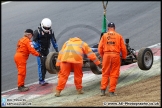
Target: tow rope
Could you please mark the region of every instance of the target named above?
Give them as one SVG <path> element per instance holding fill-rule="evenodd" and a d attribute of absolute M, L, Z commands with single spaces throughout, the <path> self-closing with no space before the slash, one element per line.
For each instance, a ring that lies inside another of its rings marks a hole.
<path fill-rule="evenodd" d="M 102 33 L 105 33 L 107 30 L 107 24 L 106 13 L 106 9 L 108 4 L 108 0 L 105 5 L 103 0 L 102 2 L 103 4 L 104 14 L 102 20 Z"/>
<path fill-rule="evenodd" d="M 104 5 L 104 1 L 102 1 L 104 10 L 105 12 L 107 7 L 108 2 L 107 0 L 106 5 Z"/>

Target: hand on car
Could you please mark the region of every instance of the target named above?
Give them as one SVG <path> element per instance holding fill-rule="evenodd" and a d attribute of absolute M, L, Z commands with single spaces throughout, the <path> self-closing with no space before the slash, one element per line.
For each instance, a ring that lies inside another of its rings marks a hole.
<path fill-rule="evenodd" d="M 60 66 L 56 66 L 56 70 L 59 71 L 60 70 Z"/>
<path fill-rule="evenodd" d="M 102 63 L 101 63 L 97 66 L 100 68 L 102 68 Z"/>
<path fill-rule="evenodd" d="M 44 57 L 40 52 L 39 57 Z"/>

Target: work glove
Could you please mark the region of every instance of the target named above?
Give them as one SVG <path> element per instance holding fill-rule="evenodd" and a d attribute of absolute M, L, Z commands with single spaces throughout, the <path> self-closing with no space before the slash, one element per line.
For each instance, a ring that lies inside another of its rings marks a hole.
<path fill-rule="evenodd" d="M 56 66 L 56 70 L 59 71 L 60 70 L 60 66 Z"/>
<path fill-rule="evenodd" d="M 125 62 L 126 59 L 123 59 L 121 60 Z"/>
<path fill-rule="evenodd" d="M 97 66 L 102 69 L 102 65 L 101 63 Z"/>
<path fill-rule="evenodd" d="M 126 59 L 123 59 L 123 57 L 121 62 L 124 64 L 126 63 Z"/>
<path fill-rule="evenodd" d="M 56 48 L 55 51 L 58 52 L 58 48 Z"/>
<path fill-rule="evenodd" d="M 39 53 L 39 57 L 44 57 L 40 52 Z"/>
<path fill-rule="evenodd" d="M 102 64 L 99 64 L 97 67 L 98 70 L 102 72 Z"/>

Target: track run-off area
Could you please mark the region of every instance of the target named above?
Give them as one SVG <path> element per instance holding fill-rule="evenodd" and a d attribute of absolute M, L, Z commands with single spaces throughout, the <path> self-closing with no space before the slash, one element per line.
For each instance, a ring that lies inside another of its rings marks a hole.
<path fill-rule="evenodd" d="M 37 82 L 27 85 L 28 87 L 29 85 L 30 90 L 26 92 L 20 92 L 15 88 L 1 93 L 2 99 L 6 102 L 5 106 L 39 106 L 59 106 L 65 103 L 66 102 L 71 102 L 90 97 L 94 95 L 99 95 L 100 91 L 100 85 L 101 75 L 96 75 L 94 74 L 90 71 L 84 71 L 83 80 L 83 86 L 84 94 L 80 95 L 77 95 L 73 79 L 73 72 L 71 72 L 65 88 L 61 93 L 61 97 L 55 97 L 54 94 L 54 90 L 57 84 L 57 76 L 48 79 L 46 80 L 50 83 L 48 85 L 44 86 L 40 86 Z M 138 63 L 134 63 L 129 65 L 125 65 L 120 67 L 120 76 L 118 81 L 117 88 L 118 88 L 141 81 L 148 78 L 160 75 L 161 73 L 160 67 L 161 59 L 161 43 L 158 43 L 158 44 L 150 46 L 147 48 L 151 48 L 152 51 L 154 56 L 154 61 L 152 66 L 150 70 L 144 71 L 139 68 L 137 64 Z"/>

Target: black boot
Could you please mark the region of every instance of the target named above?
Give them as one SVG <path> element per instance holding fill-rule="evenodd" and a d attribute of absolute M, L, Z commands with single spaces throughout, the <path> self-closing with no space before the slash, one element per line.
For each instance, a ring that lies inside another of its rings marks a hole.
<path fill-rule="evenodd" d="M 18 89 L 20 92 L 24 92 L 29 90 L 29 88 L 24 86 L 25 85 L 18 87 Z"/>
<path fill-rule="evenodd" d="M 101 94 L 99 95 L 104 96 L 105 96 L 105 90 L 101 90 Z"/>
<path fill-rule="evenodd" d="M 109 92 L 109 96 L 112 97 L 112 96 L 116 96 L 118 95 L 113 92 Z"/>

